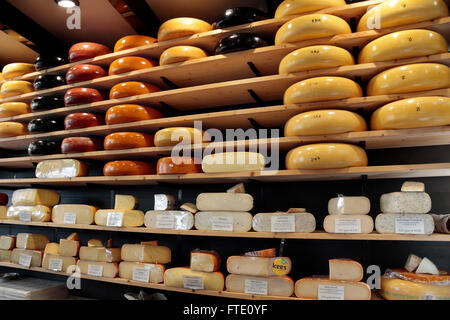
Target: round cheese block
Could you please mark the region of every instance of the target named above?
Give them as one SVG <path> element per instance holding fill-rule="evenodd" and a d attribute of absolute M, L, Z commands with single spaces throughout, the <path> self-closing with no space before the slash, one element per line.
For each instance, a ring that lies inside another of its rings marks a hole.
<path fill-rule="evenodd" d="M 328 37 L 340 34 L 347 34 L 351 33 L 350 27 L 346 21 L 336 16 L 325 14 L 309 14 L 295 18 L 282 25 L 277 32 L 275 38 L 275 44 L 277 45 L 285 43 L 293 43 L 306 40 Z"/>
<path fill-rule="evenodd" d="M 0 138 L 11 137 L 17 136 L 24 135 L 28 134 L 27 128 L 25 124 L 17 122 L 0 122 Z"/>
<path fill-rule="evenodd" d="M 311 78 L 296 83 L 290 86 L 284 93 L 284 104 L 293 104 L 313 102 L 321 101 L 336 100 L 357 97 L 362 97 L 363 93 L 361 88 L 355 81 L 342 77 L 317 77 Z"/>
<path fill-rule="evenodd" d="M 310 46 L 295 50 L 284 57 L 279 64 L 279 74 L 286 74 L 304 71 L 336 67 L 346 65 L 353 65 L 355 62 L 353 56 L 346 50 L 335 46 L 321 45 Z"/>
<path fill-rule="evenodd" d="M 158 160 L 157 165 L 157 174 L 163 175 L 166 174 L 181 174 L 198 173 L 202 173 L 201 164 L 201 160 L 193 158 L 187 157 L 163 157 Z"/>
<path fill-rule="evenodd" d="M 125 57 L 114 60 L 111 64 L 109 68 L 109 75 L 113 75 L 120 74 L 133 71 L 154 67 L 158 65 L 156 61 L 151 59 L 148 59 L 140 57 Z"/>
<path fill-rule="evenodd" d="M 0 118 L 6 117 L 10 117 L 18 115 L 30 113 L 31 111 L 30 107 L 27 103 L 21 102 L 7 102 L 9 103 L 4 103 L 0 104 Z"/>
<path fill-rule="evenodd" d="M 2 70 L 2 74 L 4 79 L 8 80 L 17 77 L 36 71 L 36 69 L 34 65 L 29 63 L 12 63 L 4 66 Z"/>
<path fill-rule="evenodd" d="M 426 21 L 448 16 L 449 12 L 444 0 L 388 0 L 376 6 L 363 15 L 358 24 L 357 29 L 358 32 L 374 29 L 380 29 L 404 25 Z"/>
<path fill-rule="evenodd" d="M 445 281 L 433 281 L 438 277 L 434 275 L 423 274 L 414 274 L 407 272 L 401 272 L 401 278 L 404 274 L 420 276 L 422 277 L 416 277 L 411 280 L 402 279 L 398 277 L 393 277 L 381 276 L 381 288 L 380 293 L 382 297 L 388 300 L 450 300 L 450 292 L 449 288 L 450 276 L 446 275 L 440 277 L 446 277 Z M 431 281 L 427 279 L 429 277 Z M 443 282 L 443 284 L 438 283 Z"/>
<path fill-rule="evenodd" d="M 156 119 L 163 117 L 163 114 L 159 111 L 153 108 L 138 105 L 134 104 L 126 104 L 114 106 L 108 109 L 106 113 L 105 120 L 106 124 L 111 125 L 116 124 Z"/>
<path fill-rule="evenodd" d="M 275 18 L 281 18 L 286 16 L 302 14 L 303 13 L 315 11 L 327 8 L 341 6 L 345 6 L 346 4 L 345 0 L 284 0 L 277 8 L 275 14 Z"/>
<path fill-rule="evenodd" d="M 106 176 L 118 176 L 139 175 L 146 175 L 155 174 L 155 167 L 153 164 L 141 161 L 128 161 L 113 161 L 106 163 L 103 169 L 103 174 Z"/>
<path fill-rule="evenodd" d="M 98 78 L 107 76 L 106 71 L 101 67 L 96 65 L 86 64 L 77 65 L 72 67 L 67 71 L 66 75 L 66 79 L 67 83 L 74 83 L 84 81 L 92 80 Z"/>
<path fill-rule="evenodd" d="M 102 55 L 106 54 L 111 53 L 111 50 L 107 47 L 101 44 L 90 42 L 81 42 L 76 44 L 75 44 L 70 48 L 69 53 L 69 58 L 70 62 L 75 62 L 96 57 Z"/>
<path fill-rule="evenodd" d="M 365 46 L 361 51 L 358 58 L 358 64 L 409 58 L 431 55 L 441 53 L 446 53 L 448 49 L 446 40 L 443 36 L 436 32 L 429 30 L 414 29 L 416 30 L 406 30 L 388 34 L 372 41 Z"/>
<path fill-rule="evenodd" d="M 63 57 L 59 56 L 43 55 L 41 55 L 36 58 L 35 63 L 35 69 L 39 71 L 46 69 L 51 68 L 58 66 L 63 65 L 67 62 L 66 61 Z"/>
<path fill-rule="evenodd" d="M 376 110 L 371 117 L 371 130 L 377 130 L 396 129 L 415 128 L 448 125 L 450 124 L 450 98 L 446 97 L 438 97 L 420 97 L 400 100 L 388 104 Z"/>
<path fill-rule="evenodd" d="M 77 105 L 78 104 L 88 104 L 104 100 L 102 94 L 99 90 L 90 88 L 74 88 L 66 91 L 64 98 L 64 102 L 65 106 Z"/>
<path fill-rule="evenodd" d="M 90 127 L 99 126 L 104 124 L 104 120 L 103 116 L 99 114 L 89 113 L 73 113 L 66 116 L 64 120 L 64 124 L 65 130 L 79 129 L 84 128 Z"/>
<path fill-rule="evenodd" d="M 313 144 L 301 146 L 294 149 L 290 150 L 286 156 L 286 169 L 332 169 L 354 167 L 367 166 L 368 162 L 367 155 L 363 149 L 354 145 L 339 143 L 320 143 L 316 144 Z"/>
<path fill-rule="evenodd" d="M 56 87 L 65 85 L 66 84 L 64 76 L 57 75 L 43 74 L 45 75 L 40 75 L 36 77 L 33 84 L 35 89 L 38 90 L 48 89 Z"/>
<path fill-rule="evenodd" d="M 39 111 L 53 109 L 60 108 L 64 107 L 64 98 L 60 96 L 38 96 L 31 101 L 30 107 L 32 111 Z"/>
<path fill-rule="evenodd" d="M 3 98 L 11 97 L 33 92 L 34 90 L 33 84 L 27 81 L 11 80 L 3 83 L 0 90 L 0 93 Z"/>
<path fill-rule="evenodd" d="M 151 93 L 160 91 L 160 88 L 151 84 L 141 82 L 131 81 L 129 82 L 123 82 L 113 86 L 110 91 L 109 96 L 110 99 L 117 99 L 125 97 Z"/>
<path fill-rule="evenodd" d="M 166 20 L 159 28 L 157 37 L 159 41 L 163 41 L 190 36 L 194 34 L 205 32 L 212 30 L 212 26 L 208 23 L 199 19 L 194 18 L 182 17 Z"/>
<path fill-rule="evenodd" d="M 60 152 L 60 145 L 58 142 L 54 141 L 49 141 L 37 140 L 39 141 L 34 141 L 29 144 L 28 149 L 28 154 L 31 156 L 48 155 L 55 154 L 59 154 Z"/>
<path fill-rule="evenodd" d="M 305 112 L 297 115 L 288 120 L 285 126 L 284 133 L 285 137 L 294 136 L 303 136 L 314 135 L 333 134 L 350 132 L 365 131 L 368 129 L 364 118 L 357 114 L 356 113 L 344 110 L 315 110 L 313 111 Z"/>
<path fill-rule="evenodd" d="M 154 138 L 154 142 L 156 147 L 161 147 L 174 146 L 178 144 L 183 141 L 183 144 L 197 144 L 201 143 L 205 140 L 209 140 L 211 138 L 208 136 L 203 138 L 203 131 L 195 128 L 185 127 L 170 127 L 172 128 L 167 128 L 157 131 Z"/>
<path fill-rule="evenodd" d="M 65 129 L 61 121 L 56 120 L 52 119 L 47 119 L 37 118 L 32 120 L 28 123 L 28 129 L 29 133 L 40 133 L 57 131 Z"/>
<path fill-rule="evenodd" d="M 149 36 L 135 35 L 130 35 L 122 38 L 117 41 L 114 48 L 114 52 L 116 52 L 129 49 L 147 45 L 157 42 L 157 39 L 154 38 Z"/>
<path fill-rule="evenodd" d="M 224 37 L 226 38 L 221 39 L 217 46 L 215 50 L 215 54 L 223 54 L 240 51 L 252 49 L 260 47 L 263 47 L 268 45 L 266 41 L 259 37 L 248 33 L 238 33 L 234 34 Z"/>
<path fill-rule="evenodd" d="M 117 150 L 137 148 L 154 147 L 153 136 L 149 134 L 134 132 L 117 132 L 109 134 L 105 137 L 104 142 L 104 150 Z"/>
<path fill-rule="evenodd" d="M 160 57 L 159 63 L 161 66 L 191 60 L 202 58 L 206 57 L 207 55 L 205 51 L 199 48 L 192 46 L 175 46 L 165 50 Z"/>
<path fill-rule="evenodd" d="M 432 63 L 419 63 L 392 68 L 380 73 L 371 79 L 366 90 L 368 96 L 376 95 L 395 94 L 430 90 L 450 87 L 450 69 L 447 65 Z"/>
<path fill-rule="evenodd" d="M 81 137 L 69 137 L 62 140 L 61 145 L 61 152 L 64 154 L 72 153 L 89 152 L 101 150 L 103 146 L 103 142 L 99 138 Z"/>
<path fill-rule="evenodd" d="M 216 19 L 212 26 L 214 30 L 215 29 L 227 28 L 239 25 L 246 24 L 262 20 L 267 19 L 267 15 L 262 11 L 258 9 L 250 7 L 238 7 L 226 9 L 222 16 Z"/>

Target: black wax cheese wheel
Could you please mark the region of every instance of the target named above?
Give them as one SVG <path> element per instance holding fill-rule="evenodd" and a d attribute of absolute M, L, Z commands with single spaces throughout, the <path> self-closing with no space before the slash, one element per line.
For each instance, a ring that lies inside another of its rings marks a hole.
<path fill-rule="evenodd" d="M 38 96 L 31 101 L 30 107 L 32 111 L 37 111 L 46 110 L 65 107 L 64 106 L 64 98 L 60 96 Z"/>
<path fill-rule="evenodd" d="M 61 121 L 50 119 L 44 119 L 39 118 L 31 120 L 28 124 L 28 129 L 29 133 L 33 133 L 50 132 L 54 131 L 63 130 L 63 122 Z"/>
<path fill-rule="evenodd" d="M 39 75 L 34 81 L 34 88 L 37 90 L 47 89 L 65 85 L 65 78 L 64 76 L 56 75 Z"/>
<path fill-rule="evenodd" d="M 28 149 L 28 154 L 31 155 L 42 155 L 59 154 L 60 152 L 60 143 L 55 141 L 49 141 L 37 140 L 39 141 L 34 141 L 29 144 Z"/>
<path fill-rule="evenodd" d="M 65 59 L 64 58 L 60 56 L 42 55 L 40 57 L 39 55 L 35 61 L 35 67 L 38 71 L 58 66 L 62 65 L 67 63 Z"/>
<path fill-rule="evenodd" d="M 216 47 L 215 54 L 222 54 L 246 50 L 261 47 L 269 45 L 266 41 L 259 37 L 248 33 L 236 33 L 238 34 L 233 34 L 222 39 Z"/>
<path fill-rule="evenodd" d="M 217 18 L 213 25 L 213 29 L 225 28 L 254 22 L 262 20 L 267 19 L 267 15 L 262 11 L 255 8 L 247 7 L 239 7 L 233 8 L 226 9 L 224 13 L 221 17 Z"/>

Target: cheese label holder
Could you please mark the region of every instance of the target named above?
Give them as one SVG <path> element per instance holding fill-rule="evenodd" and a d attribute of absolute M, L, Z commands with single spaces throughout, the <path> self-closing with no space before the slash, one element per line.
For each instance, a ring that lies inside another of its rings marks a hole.
<path fill-rule="evenodd" d="M 99 265 L 93 265 L 89 264 L 88 267 L 88 275 L 92 276 L 96 276 L 101 277 L 103 276 L 103 266 Z"/>
<path fill-rule="evenodd" d="M 28 268 L 31 266 L 32 256 L 30 255 L 24 254 L 20 254 L 18 264 Z"/>
<path fill-rule="evenodd" d="M 70 213 L 66 212 L 65 214 L 64 212 L 64 224 L 76 224 L 76 219 L 77 215 L 74 213 Z"/>
<path fill-rule="evenodd" d="M 188 289 L 197 290 L 204 290 L 204 286 L 203 279 L 202 277 L 195 276 L 191 276 L 183 275 L 183 284 L 184 288 Z"/>
<path fill-rule="evenodd" d="M 215 231 L 228 231 L 232 232 L 233 230 L 234 221 L 233 217 L 214 216 L 216 217 L 212 217 L 212 222 L 211 220 L 212 226 L 212 230 Z"/>
<path fill-rule="evenodd" d="M 335 222 L 335 233 L 361 233 L 361 220 L 359 219 L 353 219 L 348 218 L 344 219 L 336 219 Z"/>
<path fill-rule="evenodd" d="M 123 223 L 123 213 L 121 212 L 108 212 L 107 221 L 106 226 L 113 227 L 122 227 Z"/>
<path fill-rule="evenodd" d="M 246 279 L 245 282 L 245 293 L 248 294 L 264 295 L 268 295 L 268 282 L 264 280 L 256 280 Z"/>
<path fill-rule="evenodd" d="M 285 215 L 287 216 L 272 216 L 271 219 L 271 232 L 295 232 L 295 216 Z"/>
<path fill-rule="evenodd" d="M 323 285 L 319 285 L 318 288 L 318 300 L 344 300 L 344 286 Z"/>
<path fill-rule="evenodd" d="M 62 259 L 58 259 L 53 258 L 49 259 L 48 269 L 50 270 L 57 271 L 62 271 L 63 264 L 63 260 Z"/>
<path fill-rule="evenodd" d="M 149 282 L 150 272 L 150 268 L 147 268 L 147 266 L 143 268 L 135 267 L 134 266 L 133 271 L 132 280 L 142 282 L 148 283 Z"/>
<path fill-rule="evenodd" d="M 19 220 L 23 222 L 31 222 L 31 212 L 29 211 L 20 211 L 19 214 Z"/>
<path fill-rule="evenodd" d="M 395 218 L 395 233 L 400 234 L 425 234 L 425 223 L 423 218 Z"/>
<path fill-rule="evenodd" d="M 158 215 L 156 218 L 156 228 L 170 229 L 174 229 L 175 227 L 175 217 L 172 215 L 174 214 L 161 214 L 163 215 Z"/>

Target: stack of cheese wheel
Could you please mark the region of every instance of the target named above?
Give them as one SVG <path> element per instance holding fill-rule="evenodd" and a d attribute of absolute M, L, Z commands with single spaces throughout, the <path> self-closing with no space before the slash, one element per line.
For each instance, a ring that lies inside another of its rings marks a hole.
<path fill-rule="evenodd" d="M 45 269 L 62 272 L 71 273 L 74 271 L 76 264 L 77 264 L 80 246 L 80 242 L 77 233 L 73 233 L 66 238 L 60 239 L 59 243 L 48 243 L 44 251 L 44 256 L 42 266 Z"/>
<path fill-rule="evenodd" d="M 433 233 L 434 229 L 434 220 L 429 213 L 432 206 L 431 198 L 425 191 L 425 187 L 423 183 L 419 182 L 408 181 L 403 184 L 400 192 L 387 193 L 382 195 L 380 199 L 380 208 L 382 213 L 377 216 L 375 222 L 375 227 L 378 233 L 401 234 L 417 234 L 428 235 Z"/>
<path fill-rule="evenodd" d="M 316 221 L 314 216 L 303 208 L 292 208 L 287 212 L 278 212 L 258 213 L 253 217 L 252 226 L 254 231 L 261 232 L 290 232 L 307 233 L 314 232 L 316 228 Z"/>
<path fill-rule="evenodd" d="M 367 214 L 370 212 L 370 201 L 367 197 L 361 196 L 345 196 L 339 195 L 338 197 L 330 199 L 328 203 L 328 211 L 329 215 L 325 217 L 323 224 L 325 231 L 329 233 L 340 233 L 349 234 L 353 233 L 360 234 L 367 234 L 373 232 L 374 224 L 372 217 Z"/>
<path fill-rule="evenodd" d="M 230 256 L 227 260 L 227 271 L 231 274 L 226 277 L 226 291 L 243 293 L 256 295 L 290 297 L 294 291 L 294 282 L 288 275 L 292 268 L 292 263 L 289 257 L 277 257 L 269 252 L 263 250 L 257 252 L 261 255 L 253 256 L 244 255 L 238 256 Z"/>
<path fill-rule="evenodd" d="M 253 207 L 253 198 L 250 194 L 244 193 L 237 193 L 228 192 L 224 193 L 203 193 L 199 194 L 196 200 L 196 205 L 199 211 L 195 215 L 195 228 L 198 230 L 207 230 L 233 232 L 246 232 L 252 229 L 252 216 L 249 212 Z"/>
<path fill-rule="evenodd" d="M 101 209 L 96 211 L 94 219 L 95 220 L 95 224 L 103 226 L 126 227 L 141 227 L 144 223 L 144 212 L 136 209 L 138 204 L 138 200 L 134 197 L 127 197 L 120 195 L 122 196 L 116 196 L 114 209 Z M 123 197 L 127 198 L 125 202 Z"/>
<path fill-rule="evenodd" d="M 100 246 L 89 246 L 89 243 L 88 246 L 81 246 L 79 250 L 79 261 L 78 259 L 77 264 L 82 274 L 86 274 L 92 276 L 104 277 L 109 278 L 115 278 L 118 274 L 118 264 L 121 260 L 121 248 L 115 248 Z"/>
<path fill-rule="evenodd" d="M 308 299 L 329 300 L 371 300 L 371 291 L 369 286 L 365 283 L 361 281 L 364 275 L 364 271 L 361 265 L 356 261 L 348 259 L 331 259 L 329 262 L 329 276 L 317 277 L 319 276 L 305 278 L 298 280 L 295 284 L 295 295 L 300 298 Z"/>
<path fill-rule="evenodd" d="M 168 269 L 164 274 L 164 285 L 171 287 L 177 287 L 189 289 L 222 291 L 224 288 L 224 275 L 218 271 L 220 267 L 220 257 L 214 252 L 197 250 L 191 252 L 190 267 L 180 267 Z"/>
<path fill-rule="evenodd" d="M 122 261 L 119 266 L 119 274 L 120 278 L 149 283 L 162 283 L 164 279 L 165 268 L 164 264 L 170 263 L 171 259 L 171 249 L 165 246 L 159 246 L 156 240 L 151 242 L 143 242 L 140 244 L 124 244 L 122 247 L 121 259 L 125 261 Z"/>
<path fill-rule="evenodd" d="M 49 240 L 48 236 L 42 234 L 22 233 L 18 233 L 15 239 L 16 248 L 12 250 L 10 257 L 11 263 L 19 264 L 25 267 L 41 267 L 42 263 L 44 250 Z M 10 239 L 10 243 L 13 244 L 13 239 Z"/>

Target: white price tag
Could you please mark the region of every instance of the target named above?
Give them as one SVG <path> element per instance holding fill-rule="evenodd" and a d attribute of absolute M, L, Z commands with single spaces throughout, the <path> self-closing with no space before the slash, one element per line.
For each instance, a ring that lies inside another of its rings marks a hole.
<path fill-rule="evenodd" d="M 21 265 L 28 268 L 31 266 L 32 256 L 30 255 L 24 254 L 20 254 L 19 259 L 19 265 Z"/>
<path fill-rule="evenodd" d="M 76 220 L 77 216 L 75 213 L 64 213 L 64 224 L 76 224 Z"/>
<path fill-rule="evenodd" d="M 284 215 L 282 216 L 272 216 L 271 219 L 271 232 L 295 232 L 295 216 L 289 215 Z"/>
<path fill-rule="evenodd" d="M 348 218 L 344 219 L 336 219 L 335 222 L 335 233 L 361 233 L 361 220 L 359 219 L 353 219 Z"/>
<path fill-rule="evenodd" d="M 212 230 L 217 231 L 233 231 L 234 221 L 233 217 L 226 217 L 220 216 L 216 216 L 212 218 Z"/>
<path fill-rule="evenodd" d="M 161 214 L 163 215 L 158 215 L 156 219 L 156 228 L 173 229 L 175 228 L 175 220 L 173 215 L 171 214 Z"/>
<path fill-rule="evenodd" d="M 122 227 L 123 219 L 123 212 L 108 212 L 107 221 L 107 226 L 114 227 Z"/>
<path fill-rule="evenodd" d="M 318 300 L 344 300 L 344 286 L 321 285 L 320 286 L 319 284 L 318 291 Z"/>
<path fill-rule="evenodd" d="M 396 218 L 395 221 L 395 233 L 400 234 L 425 234 L 424 218 Z"/>
<path fill-rule="evenodd" d="M 187 276 L 183 275 L 183 280 L 184 288 L 196 290 L 203 290 L 204 288 L 203 279 L 202 277 L 194 276 Z"/>
<path fill-rule="evenodd" d="M 58 259 L 52 258 L 50 260 L 49 258 L 49 263 L 48 268 L 49 270 L 58 271 L 62 271 L 63 264 L 63 260 L 62 259 Z"/>
<path fill-rule="evenodd" d="M 103 274 L 103 266 L 99 265 L 88 265 L 88 275 L 95 276 L 99 276 L 100 278 Z"/>
<path fill-rule="evenodd" d="M 31 220 L 31 212 L 29 211 L 20 211 L 19 214 L 19 220 L 25 222 L 30 222 Z"/>
<path fill-rule="evenodd" d="M 134 267 L 133 271 L 132 280 L 148 283 L 149 282 L 150 274 L 150 269 L 145 267 L 144 268 Z"/>
<path fill-rule="evenodd" d="M 268 294 L 268 283 L 267 281 L 259 280 L 245 280 L 245 293 L 249 294 L 266 295 Z"/>

